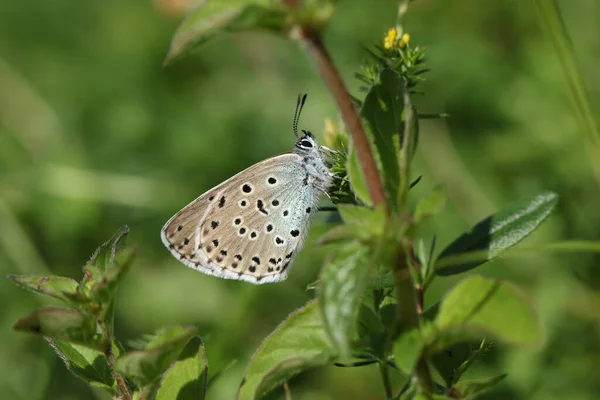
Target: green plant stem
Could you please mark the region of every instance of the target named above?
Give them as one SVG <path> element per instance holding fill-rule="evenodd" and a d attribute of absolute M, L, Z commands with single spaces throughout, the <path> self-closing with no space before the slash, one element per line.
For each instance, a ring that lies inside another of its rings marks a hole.
<path fill-rule="evenodd" d="M 410 170 L 409 155 L 413 124 L 412 123 L 414 116 L 411 99 L 406 86 L 406 79 L 403 82 L 403 95 L 405 115 L 405 123 L 402 143 L 401 154 L 399 162 L 400 176 L 400 184 L 398 202 L 398 209 L 403 212 L 405 206 L 410 183 Z"/>
<path fill-rule="evenodd" d="M 105 351 L 105 355 L 107 359 L 107 362 L 117 385 L 119 389 L 122 400 L 131 400 L 132 398 L 131 394 L 124 379 L 116 370 L 115 366 L 116 360 L 112 347 L 112 343 L 109 343 Z"/>
<path fill-rule="evenodd" d="M 393 276 L 395 286 L 398 309 L 403 324 L 413 327 L 418 327 L 420 323 L 418 309 L 417 295 L 408 268 L 404 249 L 402 248 L 394 261 Z M 420 389 L 426 393 L 432 393 L 434 388 L 433 382 L 427 361 L 423 358 L 419 358 L 414 371 L 414 376 Z"/>
<path fill-rule="evenodd" d="M 365 175 L 372 202 L 375 206 L 384 203 L 389 213 L 389 206 L 375 160 L 371 151 L 369 142 L 356 109 L 341 77 L 322 41 L 319 31 L 309 26 L 298 26 L 291 35 L 305 45 L 313 59 L 323 79 L 337 103 L 346 126 L 351 137 L 359 159 L 361 167 Z"/>
<path fill-rule="evenodd" d="M 541 23 L 548 33 L 557 53 L 558 58 L 561 64 L 568 88 L 568 93 L 582 131 L 586 136 L 588 150 L 596 181 L 600 186 L 600 128 L 598 122 L 595 118 L 588 91 L 576 60 L 574 50 L 559 10 L 556 0 L 535 0 L 534 3 Z"/>
<path fill-rule="evenodd" d="M 379 371 L 382 378 L 382 380 L 386 397 L 386 399 L 388 399 L 392 398 L 393 394 L 392 388 L 390 380 L 388 367 L 387 363 L 379 362 Z"/>
<path fill-rule="evenodd" d="M 298 26 L 290 32 L 293 37 L 305 45 L 313 59 L 322 77 L 336 101 L 346 126 L 351 137 L 367 182 L 372 202 L 376 206 L 383 203 L 389 216 L 390 208 L 370 145 L 356 109 L 344 84 L 341 77 L 323 43 L 319 31 L 311 26 Z M 400 246 L 400 255 L 394 262 L 393 272 L 399 311 L 403 321 L 413 326 L 419 326 L 415 289 L 409 273 L 403 246 Z M 401 204 L 404 204 L 409 185 L 406 178 L 409 176 L 408 145 L 410 138 L 412 110 L 412 105 L 407 113 L 405 133 L 403 143 L 401 167 L 402 179 Z M 415 377 L 420 388 L 427 393 L 433 392 L 433 383 L 426 360 L 420 359 L 417 364 L 415 371 Z"/>
<path fill-rule="evenodd" d="M 393 273 L 399 314 L 402 318 L 403 323 L 416 328 L 420 325 L 420 311 L 422 313 L 424 292 L 416 290 L 411 276 L 409 263 L 407 255 L 412 254 L 412 240 L 402 240 L 400 250 L 394 263 Z M 405 209 L 410 180 L 409 148 L 411 141 L 414 114 L 406 82 L 404 82 L 403 87 L 404 107 L 406 111 L 405 120 L 405 126 L 400 161 L 400 189 L 398 203 L 400 214 L 408 214 Z M 433 392 L 433 382 L 426 359 L 421 357 L 415 367 L 414 376 L 420 389 L 428 394 Z"/>

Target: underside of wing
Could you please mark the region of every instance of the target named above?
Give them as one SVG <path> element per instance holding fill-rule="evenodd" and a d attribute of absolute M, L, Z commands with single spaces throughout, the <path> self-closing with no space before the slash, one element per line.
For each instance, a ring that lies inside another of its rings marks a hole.
<path fill-rule="evenodd" d="M 173 255 L 186 265 L 204 273 L 224 278 L 242 280 L 254 283 L 276 282 L 286 279 L 289 266 L 301 244 L 313 211 L 317 197 L 312 187 L 303 183 L 305 172 L 297 155 L 286 153 L 255 164 L 204 194 L 192 202 L 167 222 L 162 231 L 162 239 Z"/>

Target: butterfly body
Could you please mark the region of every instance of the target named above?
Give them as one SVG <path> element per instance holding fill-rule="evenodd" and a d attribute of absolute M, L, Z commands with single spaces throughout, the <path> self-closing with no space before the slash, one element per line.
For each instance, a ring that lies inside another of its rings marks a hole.
<path fill-rule="evenodd" d="M 286 280 L 289 267 L 302 245 L 320 198 L 331 184 L 332 175 L 325 161 L 325 155 L 310 132 L 304 131 L 304 135 L 298 140 L 292 152 L 272 157 L 253 165 L 198 197 L 169 220 L 162 229 L 161 236 L 163 242 L 174 256 L 184 264 L 201 272 L 222 278 L 241 280 L 257 284 Z"/>

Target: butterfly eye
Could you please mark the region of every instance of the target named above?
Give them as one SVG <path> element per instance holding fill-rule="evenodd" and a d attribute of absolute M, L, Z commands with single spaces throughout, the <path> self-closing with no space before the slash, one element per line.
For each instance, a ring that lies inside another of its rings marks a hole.
<path fill-rule="evenodd" d="M 313 147 L 310 141 L 306 140 L 302 140 L 300 143 L 300 145 L 304 147 L 311 148 Z"/>

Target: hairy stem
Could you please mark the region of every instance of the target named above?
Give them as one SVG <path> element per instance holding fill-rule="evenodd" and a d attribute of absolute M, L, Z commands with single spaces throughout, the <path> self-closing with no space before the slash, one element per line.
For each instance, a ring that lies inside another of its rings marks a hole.
<path fill-rule="evenodd" d="M 407 263 L 405 250 L 403 248 L 394 261 L 393 276 L 395 287 L 398 311 L 403 324 L 414 327 L 418 327 L 420 323 L 419 313 L 419 308 L 422 308 L 422 303 L 419 307 L 419 296 L 415 289 Z M 433 381 L 427 362 L 424 358 L 420 358 L 415 366 L 414 377 L 417 384 L 421 390 L 427 393 L 432 393 L 434 388 Z"/>
<path fill-rule="evenodd" d="M 375 206 L 383 203 L 389 211 L 389 206 L 375 160 L 371 151 L 369 142 L 355 107 L 340 75 L 323 43 L 318 31 L 309 27 L 297 27 L 299 28 L 292 34 L 305 45 L 313 59 L 322 77 L 336 101 L 357 153 L 361 167 L 364 173 L 372 201 Z"/>
<path fill-rule="evenodd" d="M 394 263 L 393 273 L 399 313 L 402 317 L 402 321 L 410 326 L 416 327 L 420 326 L 420 315 L 423 309 L 423 303 L 424 293 L 420 285 L 416 289 L 410 273 L 409 257 L 413 255 L 412 240 L 402 240 L 401 249 Z M 406 201 L 409 188 L 410 176 L 410 164 L 409 160 L 411 139 L 413 132 L 413 123 L 414 113 L 406 82 L 404 82 L 403 87 L 404 106 L 406 113 L 404 134 L 402 144 L 400 163 L 400 190 L 398 204 L 399 213 L 405 213 Z M 414 373 L 417 383 L 421 390 L 428 393 L 432 392 L 434 387 L 433 382 L 426 359 L 420 358 L 417 363 Z"/>
<path fill-rule="evenodd" d="M 112 342 L 106 347 L 105 353 L 109 367 L 116 382 L 121 396 L 120 398 L 123 400 L 132 400 L 131 394 L 124 379 L 116 370 L 115 366 L 116 360 L 112 347 Z"/>
<path fill-rule="evenodd" d="M 398 209 L 402 211 L 406 202 L 410 181 L 410 163 L 409 161 L 411 142 L 413 131 L 413 123 L 414 114 L 406 80 L 403 80 L 403 98 L 405 113 L 405 122 L 399 166 L 400 172 L 400 184 L 398 204 Z"/>

